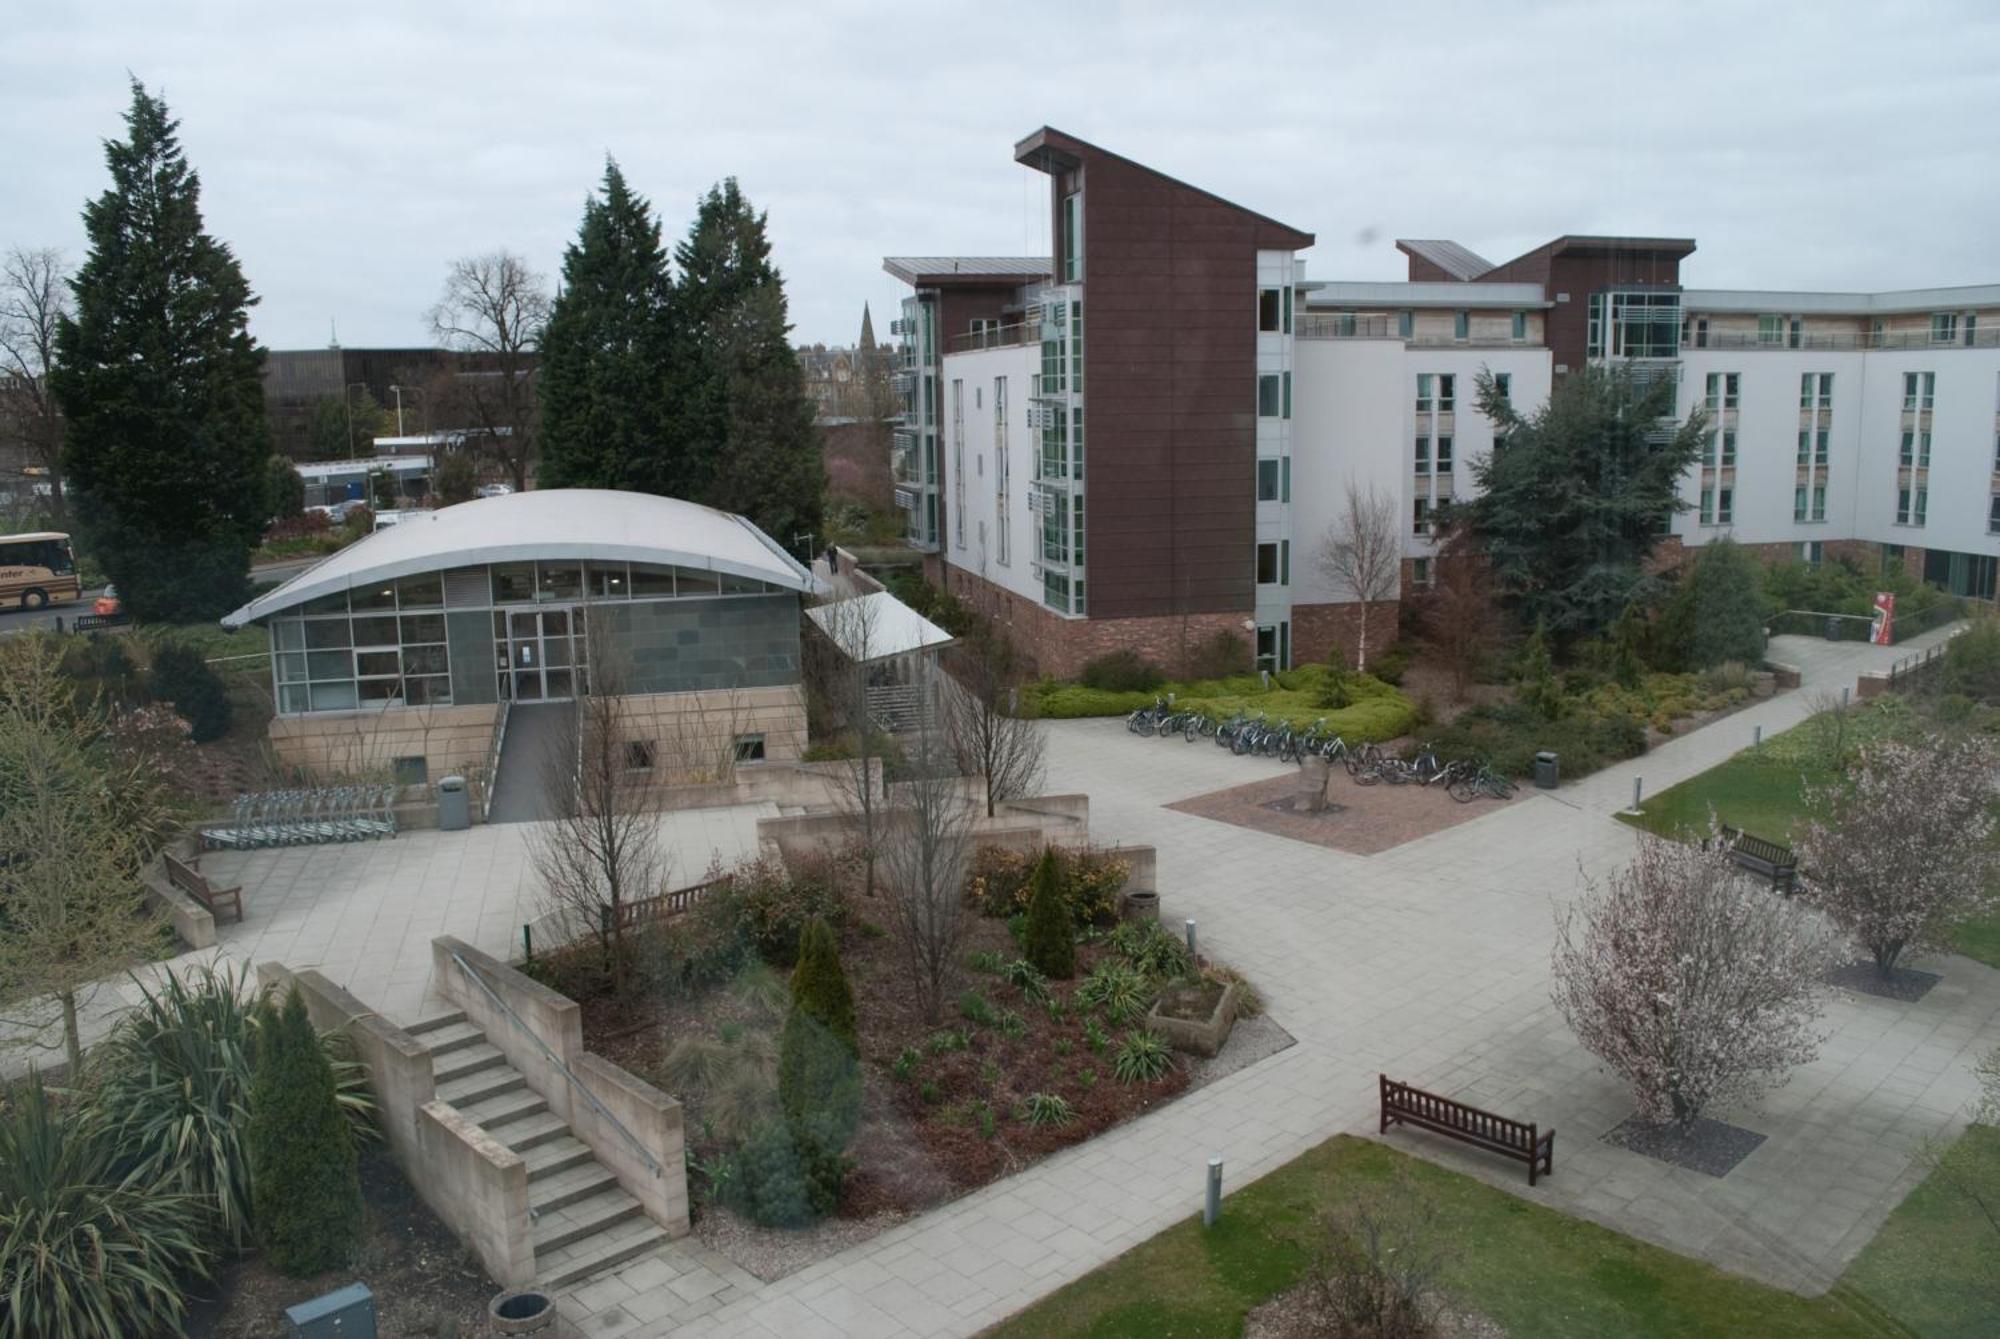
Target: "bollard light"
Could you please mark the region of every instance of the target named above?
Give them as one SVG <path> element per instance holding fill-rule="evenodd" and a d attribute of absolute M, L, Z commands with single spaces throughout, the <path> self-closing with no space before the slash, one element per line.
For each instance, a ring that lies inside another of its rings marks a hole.
<path fill-rule="evenodd" d="M 1757 725 L 1753 727 L 1753 749 L 1761 747 L 1762 735 L 1762 725 Z"/>
<path fill-rule="evenodd" d="M 1631 809 L 1635 813 L 1640 810 L 1643 790 L 1643 777 L 1635 776 L 1633 780 L 1633 791 Z"/>
<path fill-rule="evenodd" d="M 1195 959 L 1197 955 L 1197 930 L 1195 918 L 1187 918 L 1185 922 L 1185 934 L 1188 951 L 1191 959 Z"/>
<path fill-rule="evenodd" d="M 1219 1154 L 1210 1158 L 1207 1165 L 1206 1197 L 1203 1218 L 1205 1227 L 1213 1227 L 1219 1218 L 1223 1167 L 1223 1159 Z"/>

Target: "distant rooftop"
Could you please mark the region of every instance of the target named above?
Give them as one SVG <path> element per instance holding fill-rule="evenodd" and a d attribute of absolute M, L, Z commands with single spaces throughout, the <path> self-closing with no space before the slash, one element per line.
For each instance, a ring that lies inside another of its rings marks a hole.
<path fill-rule="evenodd" d="M 1014 283 L 1052 276 L 1052 261 L 1050 257 L 998 256 L 919 256 L 915 257 L 884 257 L 883 268 L 890 275 L 913 286 L 946 283 Z"/>
<path fill-rule="evenodd" d="M 1459 243 L 1448 240 L 1398 239 L 1395 243 L 1396 248 L 1406 254 L 1428 261 L 1459 281 L 1470 281 L 1495 267 L 1492 263 Z"/>
<path fill-rule="evenodd" d="M 1393 308 L 1537 308 L 1550 306 L 1542 285 L 1534 283 L 1486 283 L 1471 291 L 1462 282 L 1388 281 L 1309 281 L 1299 285 L 1306 308 L 1315 311 L 1374 307 Z"/>

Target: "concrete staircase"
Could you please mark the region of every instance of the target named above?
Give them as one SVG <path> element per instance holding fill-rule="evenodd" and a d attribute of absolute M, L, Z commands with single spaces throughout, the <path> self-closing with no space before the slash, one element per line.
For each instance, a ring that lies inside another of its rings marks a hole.
<path fill-rule="evenodd" d="M 527 1166 L 537 1281 L 543 1288 L 561 1288 L 623 1263 L 670 1240 L 666 1231 L 646 1216 L 638 1200 L 624 1190 L 546 1102 L 529 1089 L 525 1079 L 463 1014 L 454 1010 L 407 1028 L 432 1051 L 437 1098 L 451 1104 L 466 1118 L 523 1158 Z"/>

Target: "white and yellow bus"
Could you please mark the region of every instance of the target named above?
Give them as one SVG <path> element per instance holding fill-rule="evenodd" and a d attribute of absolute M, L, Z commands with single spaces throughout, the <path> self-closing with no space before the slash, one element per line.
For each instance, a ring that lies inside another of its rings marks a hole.
<path fill-rule="evenodd" d="M 0 536 L 0 609 L 15 605 L 33 610 L 52 604 L 75 602 L 82 594 L 69 535 L 57 532 L 36 532 Z"/>

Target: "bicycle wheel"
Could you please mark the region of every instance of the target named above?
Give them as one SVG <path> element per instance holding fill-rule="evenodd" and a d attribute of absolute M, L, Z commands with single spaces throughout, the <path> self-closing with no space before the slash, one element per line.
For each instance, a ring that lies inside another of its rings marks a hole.
<path fill-rule="evenodd" d="M 1518 788 L 1513 781 L 1503 776 L 1493 775 L 1486 780 L 1486 788 L 1495 799 L 1505 801 L 1514 797 Z"/>
<path fill-rule="evenodd" d="M 1378 784 L 1383 778 L 1380 766 L 1372 763 L 1365 763 L 1357 768 L 1350 768 L 1350 773 L 1355 783 L 1364 786 L 1372 786 Z"/>
<path fill-rule="evenodd" d="M 1482 787 L 1475 781 L 1465 778 L 1455 778 L 1446 785 L 1447 793 L 1458 803 L 1469 803 L 1481 793 Z"/>

